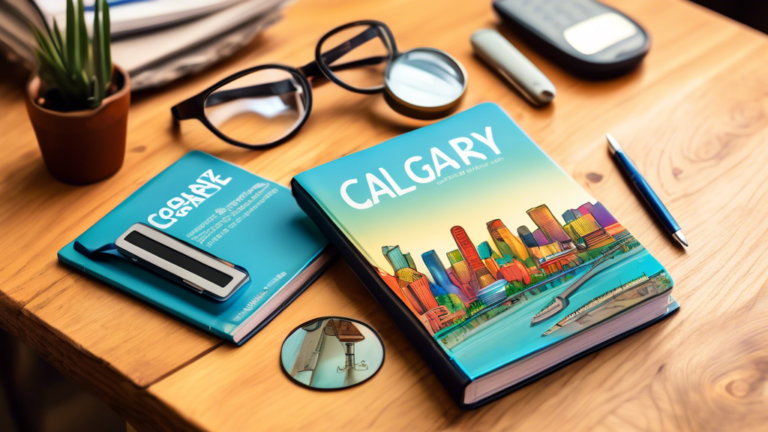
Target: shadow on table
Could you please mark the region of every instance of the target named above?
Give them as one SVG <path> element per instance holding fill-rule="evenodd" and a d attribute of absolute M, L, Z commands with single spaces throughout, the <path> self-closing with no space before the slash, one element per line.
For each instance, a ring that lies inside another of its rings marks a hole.
<path fill-rule="evenodd" d="M 53 432 L 76 431 L 105 432 L 122 432 L 126 430 L 126 422 L 98 399 L 73 382 L 65 378 L 39 357 L 28 347 L 0 330 L 0 396 L 0 430 L 10 432 Z"/>
<path fill-rule="evenodd" d="M 744 1 L 722 0 L 692 0 L 699 4 L 760 31 L 764 33 L 768 33 L 768 3 L 761 1 Z"/>

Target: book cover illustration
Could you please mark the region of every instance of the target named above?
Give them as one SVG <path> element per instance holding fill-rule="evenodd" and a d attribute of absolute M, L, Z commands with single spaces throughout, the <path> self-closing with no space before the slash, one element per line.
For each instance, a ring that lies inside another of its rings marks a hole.
<path fill-rule="evenodd" d="M 426 127 L 299 175 L 298 180 L 354 244 L 388 286 L 464 372 L 472 379 L 547 347 L 610 318 L 646 300 L 668 292 L 674 283 L 661 265 L 602 204 L 591 197 L 553 161 L 495 104 L 483 104 L 435 125 Z"/>

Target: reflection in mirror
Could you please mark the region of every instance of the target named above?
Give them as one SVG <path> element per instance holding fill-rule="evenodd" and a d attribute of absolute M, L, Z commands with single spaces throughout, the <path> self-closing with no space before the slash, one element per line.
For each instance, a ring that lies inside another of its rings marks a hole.
<path fill-rule="evenodd" d="M 375 330 L 363 323 L 352 319 L 337 317 L 324 317 L 304 324 L 292 332 L 284 342 L 281 353 L 281 362 L 284 370 L 294 381 L 308 387 L 318 389 L 339 389 L 354 386 L 371 378 L 380 368 L 383 362 L 384 350 L 381 340 Z"/>

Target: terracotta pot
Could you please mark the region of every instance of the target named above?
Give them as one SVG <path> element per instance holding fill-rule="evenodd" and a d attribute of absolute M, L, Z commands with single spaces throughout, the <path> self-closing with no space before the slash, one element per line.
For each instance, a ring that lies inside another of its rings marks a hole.
<path fill-rule="evenodd" d="M 26 105 L 47 169 L 58 180 L 72 184 L 88 184 L 107 178 L 119 170 L 124 162 L 128 111 L 130 103 L 130 81 L 128 75 L 121 69 L 115 66 L 116 82 L 120 88 L 118 92 L 104 99 L 101 106 L 93 110 L 70 112 L 57 112 L 42 107 L 36 103 L 40 87 L 40 78 L 35 76 L 28 82 Z"/>

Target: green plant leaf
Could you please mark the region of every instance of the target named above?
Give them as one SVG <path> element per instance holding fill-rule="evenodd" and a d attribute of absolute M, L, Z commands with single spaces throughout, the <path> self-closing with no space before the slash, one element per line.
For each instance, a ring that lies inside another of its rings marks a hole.
<path fill-rule="evenodd" d="M 50 61 L 45 53 L 38 49 L 36 49 L 35 54 L 38 60 L 39 66 L 38 74 L 43 82 L 48 84 L 57 82 L 55 75 L 51 69 Z"/>
<path fill-rule="evenodd" d="M 92 94 L 92 92 L 87 75 L 82 69 L 79 74 L 72 76 L 72 84 L 76 89 L 81 98 L 86 98 Z"/>
<path fill-rule="evenodd" d="M 61 32 L 59 28 L 56 20 L 54 18 L 53 39 L 54 45 L 57 49 L 57 51 L 63 63 L 68 70 L 71 68 L 68 62 L 68 58 Z"/>
<path fill-rule="evenodd" d="M 104 0 L 103 17 L 104 23 L 105 59 L 105 63 L 108 67 L 107 68 L 107 77 L 106 82 L 105 89 L 109 87 L 112 79 L 112 71 L 111 48 L 111 22 L 109 9 L 108 2 Z"/>
<path fill-rule="evenodd" d="M 66 0 L 66 32 L 67 54 L 67 58 L 69 62 L 69 69 L 73 76 L 78 74 L 82 67 L 84 59 L 82 56 L 81 52 L 78 48 L 80 44 L 80 34 L 78 30 L 79 25 L 79 21 L 82 17 L 75 9 L 74 0 Z"/>
<path fill-rule="evenodd" d="M 90 106 L 92 110 L 100 106 L 103 100 L 104 94 L 99 83 L 99 79 L 95 75 L 92 81 L 93 87 L 93 96 L 90 102 Z"/>
<path fill-rule="evenodd" d="M 37 50 L 41 65 L 41 69 L 40 73 L 41 77 L 47 77 L 45 80 L 50 87 L 59 89 L 64 93 L 73 96 L 83 96 L 72 83 L 66 69 L 58 62 L 51 58 L 49 54 L 43 50 Z"/>
<path fill-rule="evenodd" d="M 78 45 L 75 46 L 79 49 L 82 61 L 82 65 L 81 67 L 86 69 L 90 68 L 91 60 L 89 53 L 89 43 L 87 30 L 85 20 L 85 13 L 83 4 L 83 0 L 78 0 L 77 11 L 79 18 L 77 27 L 78 39 Z"/>
<path fill-rule="evenodd" d="M 44 36 L 40 33 L 40 31 L 33 27 L 33 33 L 35 36 L 37 42 L 40 49 L 41 50 L 47 53 L 48 53 L 48 45 L 47 41 Z"/>
<path fill-rule="evenodd" d="M 92 90 L 91 81 L 88 76 L 86 72 L 87 71 L 81 71 L 81 73 L 79 76 L 79 80 L 78 80 L 81 86 L 85 89 L 85 94 L 86 92 L 89 96 L 90 95 L 92 94 Z"/>
<path fill-rule="evenodd" d="M 46 19 L 43 18 L 39 20 L 42 24 L 45 31 L 49 38 L 53 38 L 52 32 L 50 27 Z M 24 21 L 26 21 L 29 26 L 35 29 L 37 29 L 37 25 L 32 21 L 28 19 L 25 18 Z M 8 3 L 7 1 L 4 3 Z"/>
<path fill-rule="evenodd" d="M 53 46 L 50 40 L 37 30 L 35 28 L 34 33 L 41 51 L 47 55 L 51 62 L 59 66 L 63 67 L 63 64 L 57 52 Z"/>
<path fill-rule="evenodd" d="M 94 74 L 96 78 L 96 84 L 95 88 L 99 88 L 102 99 L 110 83 L 111 75 L 109 20 L 108 9 L 106 0 L 96 0 L 95 7 L 93 30 L 93 54 Z"/>

